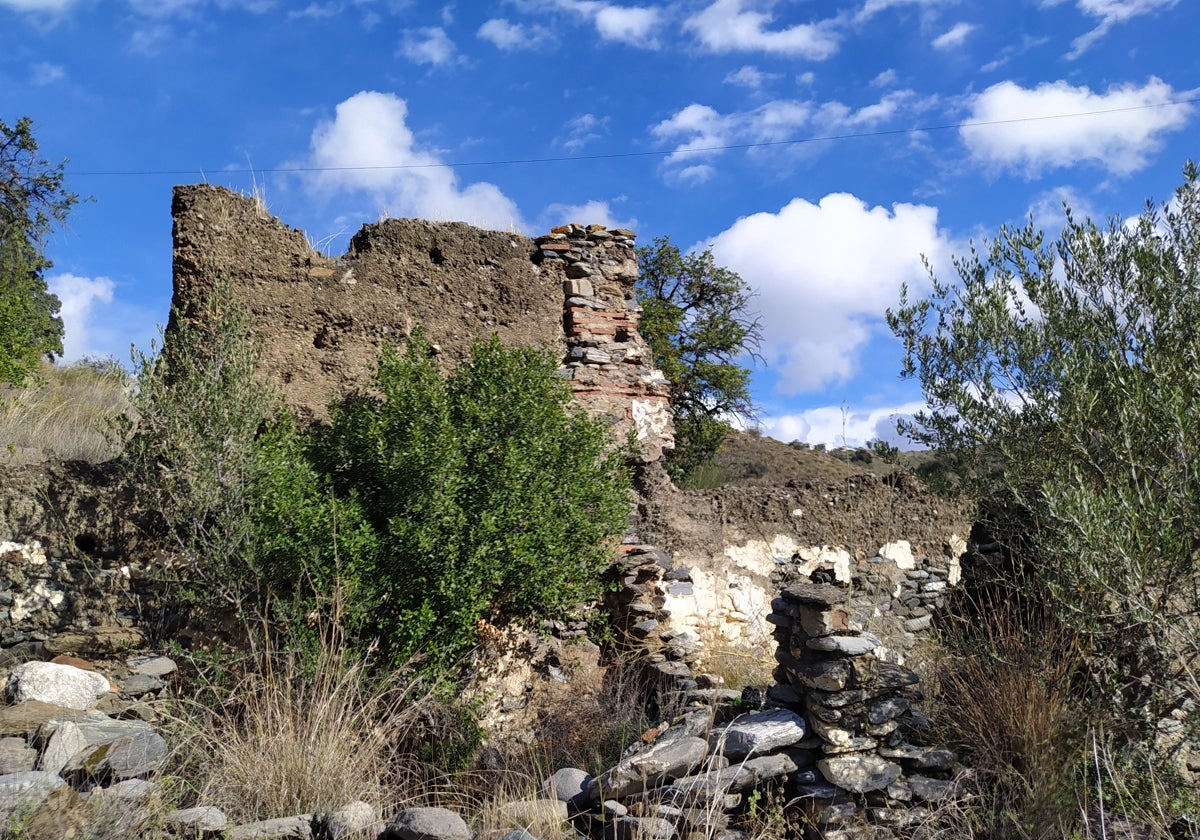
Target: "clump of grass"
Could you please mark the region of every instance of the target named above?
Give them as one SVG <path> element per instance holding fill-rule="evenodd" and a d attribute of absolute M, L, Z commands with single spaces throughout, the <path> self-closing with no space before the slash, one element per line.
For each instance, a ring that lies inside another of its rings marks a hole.
<path fill-rule="evenodd" d="M 119 454 L 116 445 L 106 431 L 113 419 L 130 411 L 126 373 L 116 362 L 111 360 L 88 360 L 65 366 L 43 365 L 37 376 L 23 387 L 0 390 L 0 457 L 14 457 L 20 452 L 32 452 L 39 456 L 51 455 L 66 459 L 79 459 L 97 462 L 108 460 Z"/>
<path fill-rule="evenodd" d="M 176 723 L 184 739 L 181 751 L 182 775 L 194 781 L 197 802 L 218 806 L 235 824 L 305 813 L 324 814 L 359 799 L 370 803 L 382 817 L 402 802 L 417 799 L 428 773 L 419 760 L 421 737 L 429 732 L 428 721 L 443 718 L 433 710 L 438 701 L 434 692 L 414 679 L 376 679 L 365 661 L 351 657 L 339 631 L 327 629 L 315 643 L 313 652 L 279 651 L 271 643 L 233 667 L 229 676 L 205 684 L 197 700 L 186 707 Z"/>
<path fill-rule="evenodd" d="M 995 599 L 980 605 L 948 627 L 941 641 L 944 654 L 931 682 L 935 693 L 934 718 L 940 724 L 940 737 L 955 749 L 970 772 L 960 780 L 964 798 L 941 809 L 927 836 L 1036 840 L 1070 837 L 1079 826 L 1084 790 L 1084 726 L 1078 703 L 1072 698 L 1072 686 L 1085 661 L 1080 640 L 1053 617 L 1045 607 Z"/>
<path fill-rule="evenodd" d="M 775 681 L 773 673 L 777 663 L 773 655 L 761 646 L 742 648 L 732 647 L 728 644 L 711 639 L 705 639 L 703 647 L 704 653 L 701 665 L 703 672 L 722 678 L 723 687 L 738 690 L 751 686 L 772 685 Z"/>

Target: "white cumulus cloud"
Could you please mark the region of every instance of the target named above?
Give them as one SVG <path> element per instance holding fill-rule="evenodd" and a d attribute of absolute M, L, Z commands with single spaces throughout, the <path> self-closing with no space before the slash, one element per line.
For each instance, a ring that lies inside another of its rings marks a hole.
<path fill-rule="evenodd" d="M 855 108 L 836 101 L 818 102 L 803 100 L 773 100 L 748 110 L 722 113 L 707 105 L 692 103 L 651 128 L 652 136 L 661 144 L 675 143 L 675 149 L 664 160 L 664 169 L 668 180 L 675 182 L 682 180 L 701 181 L 713 174 L 710 161 L 724 153 L 726 145 L 781 143 L 804 139 L 801 129 L 814 126 L 824 132 L 846 129 L 860 129 L 880 125 L 895 116 L 903 104 L 914 97 L 912 90 L 889 91 L 876 102 Z M 686 170 L 692 170 L 690 178 L 681 177 Z"/>
<path fill-rule="evenodd" d="M 820 60 L 828 58 L 837 52 L 839 47 L 838 34 L 832 20 L 799 24 L 779 29 L 772 29 L 773 17 L 769 14 L 748 9 L 744 0 L 716 0 L 706 8 L 686 20 L 684 24 L 685 29 L 693 33 L 704 46 L 713 52 L 761 52 Z"/>
<path fill-rule="evenodd" d="M 800 412 L 762 417 L 759 426 L 765 434 L 785 442 L 797 440 L 814 445 L 823 444 L 830 448 L 841 447 L 861 447 L 873 440 L 883 440 L 893 445 L 910 448 L 913 444 L 896 431 L 897 420 L 909 418 L 928 407 L 922 402 L 908 402 L 895 406 L 865 408 L 846 406 L 822 406 Z"/>
<path fill-rule="evenodd" d="M 659 23 L 661 13 L 658 9 L 646 7 L 624 7 L 612 5 L 604 5 L 595 12 L 594 23 L 597 30 L 603 39 L 644 47 L 657 47 L 658 42 L 655 36 Z"/>
<path fill-rule="evenodd" d="M 754 304 L 763 317 L 763 356 L 778 375 L 782 393 L 797 394 L 849 379 L 858 371 L 858 357 L 874 331 L 880 328 L 886 308 L 897 301 L 901 282 L 906 282 L 917 292 L 928 287 L 928 277 L 921 260 L 922 253 L 935 265 L 946 263 L 953 248 L 946 234 L 938 227 L 935 207 L 900 203 L 891 208 L 871 207 L 852 194 L 832 193 L 815 204 L 798 197 L 775 213 L 759 213 L 740 219 L 709 242 L 718 263 L 735 270 L 758 294 Z"/>
<path fill-rule="evenodd" d="M 591 22 L 602 39 L 648 49 L 657 49 L 660 45 L 657 35 L 662 23 L 663 11 L 655 6 L 624 6 L 597 0 L 553 0 L 551 8 L 569 11 L 581 16 Z"/>
<path fill-rule="evenodd" d="M 512 51 L 537 48 L 551 36 L 549 30 L 541 26 L 517 24 L 502 18 L 495 18 L 484 22 L 477 31 L 477 37 L 490 42 L 499 49 L 506 51 Z"/>
<path fill-rule="evenodd" d="M 1045 170 L 1072 166 L 1085 161 L 1102 167 L 1117 175 L 1127 175 L 1146 166 L 1150 155 L 1161 147 L 1163 134 L 1184 128 L 1194 109 L 1190 104 L 1167 105 L 1183 96 L 1158 78 L 1153 77 L 1144 85 L 1124 84 L 1098 94 L 1085 86 L 1075 87 L 1064 81 L 1042 83 L 1035 88 L 1025 88 L 1009 80 L 991 86 L 973 98 L 967 124 L 960 129 L 960 136 L 973 158 L 996 167 L 1035 175 Z"/>
<path fill-rule="evenodd" d="M 581 204 L 568 204 L 556 203 L 549 205 L 539 217 L 538 230 L 547 230 L 555 226 L 573 222 L 586 225 L 591 224 L 599 224 L 609 228 L 624 228 L 637 231 L 637 219 L 632 217 L 622 218 L 615 215 L 608 201 L 590 200 Z"/>
<path fill-rule="evenodd" d="M 415 64 L 428 64 L 436 66 L 447 64 L 455 58 L 456 52 L 454 44 L 444 30 L 438 26 L 403 31 L 399 53 Z"/>
<path fill-rule="evenodd" d="M 956 24 L 950 29 L 933 40 L 931 45 L 936 49 L 942 50 L 951 49 L 962 45 L 970 34 L 975 30 L 975 26 L 966 22 L 961 22 Z"/>
<path fill-rule="evenodd" d="M 92 344 L 93 321 L 97 305 L 111 304 L 113 300 L 114 282 L 106 277 L 89 278 L 69 273 L 63 273 L 47 277 L 48 290 L 58 297 L 61 303 L 60 314 L 64 324 L 63 358 L 68 361 L 75 361 L 85 356 L 106 355 Z"/>
<path fill-rule="evenodd" d="M 458 176 L 433 153 L 419 148 L 407 123 L 407 102 L 393 94 L 364 90 L 337 105 L 334 120 L 320 122 L 312 133 L 310 155 L 303 165 L 326 170 L 306 175 L 309 186 L 317 192 L 361 192 L 373 199 L 377 210 L 393 215 L 465 221 L 478 226 L 503 230 L 525 228 L 517 207 L 497 186 L 483 181 L 460 187 Z"/>

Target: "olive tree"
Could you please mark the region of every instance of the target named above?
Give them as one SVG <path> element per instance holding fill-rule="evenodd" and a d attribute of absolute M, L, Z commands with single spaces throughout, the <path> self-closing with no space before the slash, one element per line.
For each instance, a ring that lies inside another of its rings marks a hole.
<path fill-rule="evenodd" d="M 934 281 L 928 298 L 912 300 L 905 288 L 898 308 L 888 313 L 889 325 L 905 346 L 903 375 L 920 381 L 929 407 L 903 430 L 950 458 L 966 489 L 982 500 L 994 535 L 1029 563 L 1061 617 L 1091 640 L 1106 696 L 1152 704 L 1178 702 L 1180 692 L 1198 696 L 1192 668 L 1200 640 L 1200 291 L 1200 181 L 1191 162 L 1172 202 L 1148 205 L 1140 216 L 1098 223 L 1067 212 L 1062 233 L 1052 240 L 1035 227 L 1001 228 L 996 238 L 955 262 L 959 282 Z"/>
<path fill-rule="evenodd" d="M 756 354 L 761 338 L 761 323 L 749 310 L 753 292 L 736 272 L 717 265 L 710 250 L 683 254 L 667 237 L 659 237 L 650 245 L 638 249 L 640 276 L 637 288 L 638 300 L 643 309 L 639 330 L 650 346 L 657 364 L 672 385 L 669 394 L 676 430 L 676 448 L 667 458 L 667 468 L 678 480 L 711 458 L 719 447 L 733 418 L 753 419 L 754 409 L 749 390 L 750 372 L 738 360 Z"/>

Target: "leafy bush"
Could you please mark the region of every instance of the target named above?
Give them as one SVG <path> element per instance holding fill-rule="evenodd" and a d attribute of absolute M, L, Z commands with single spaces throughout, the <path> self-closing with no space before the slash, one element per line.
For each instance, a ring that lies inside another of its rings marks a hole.
<path fill-rule="evenodd" d="M 567 408 L 570 394 L 549 354 L 529 348 L 505 348 L 496 338 L 475 345 L 470 361 L 443 378 L 425 338 L 413 336 L 404 353 L 385 349 L 375 383 L 379 396 L 362 397 L 335 411 L 332 424 L 317 446 L 319 464 L 330 474 L 337 493 L 356 500 L 379 538 L 380 548 L 361 572 L 361 619 L 403 659 L 420 651 L 444 662 L 462 654 L 475 640 L 481 622 L 499 615 L 520 616 L 560 612 L 595 596 L 614 538 L 623 531 L 629 511 L 629 481 L 623 453 L 610 449 L 603 425 Z"/>
<path fill-rule="evenodd" d="M 327 614 L 336 600 L 352 644 L 364 649 L 379 640 L 382 665 L 396 664 L 420 653 L 435 667 L 452 663 L 475 644 L 481 623 L 490 618 L 560 612 L 595 596 L 614 540 L 624 529 L 630 504 L 625 452 L 611 447 L 603 424 L 566 409 L 571 395 L 551 356 L 538 350 L 503 347 L 496 339 L 476 345 L 470 360 L 447 378 L 439 371 L 427 341 L 416 335 L 404 353 L 385 349 L 371 395 L 334 407 L 331 427 L 303 435 L 270 390 L 255 380 L 259 350 L 249 338 L 246 315 L 220 284 L 210 299 L 187 318 L 178 316 L 161 355 L 135 357 L 139 387 L 134 400 L 138 421 L 124 428 L 126 469 L 143 508 L 154 514 L 188 564 L 174 592 L 192 606 L 231 608 L 243 618 L 272 621 L 295 642 L 311 641 L 311 616 Z"/>

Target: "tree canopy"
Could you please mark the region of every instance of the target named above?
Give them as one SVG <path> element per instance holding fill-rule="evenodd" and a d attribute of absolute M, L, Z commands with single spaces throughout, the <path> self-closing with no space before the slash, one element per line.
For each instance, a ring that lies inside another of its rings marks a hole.
<path fill-rule="evenodd" d="M 51 358 L 62 353 L 63 322 L 59 316 L 60 302 L 47 288 L 44 273 L 51 265 L 44 252 L 46 238 L 55 225 L 63 223 L 79 197 L 64 188 L 64 163 L 53 165 L 40 157 L 30 118 L 21 118 L 13 127 L 0 120 L 0 382 L 19 383 L 31 372 L 40 358 Z"/>
<path fill-rule="evenodd" d="M 639 329 L 653 351 L 655 362 L 671 383 L 670 399 L 676 428 L 676 448 L 667 458 L 667 467 L 677 481 L 711 458 L 721 444 L 733 418 L 753 419 L 754 409 L 749 390 L 750 372 L 738 360 L 755 356 L 761 339 L 761 325 L 749 308 L 754 293 L 736 272 L 717 265 L 710 249 L 685 254 L 666 237 L 658 237 L 652 245 L 638 248 L 639 266 L 638 299 L 643 311 Z"/>
<path fill-rule="evenodd" d="M 1200 364 L 1200 188 L 1196 167 L 1189 163 L 1173 201 L 1160 206 L 1149 202 L 1141 216 L 1098 224 L 1067 211 L 1062 233 L 1053 240 L 1032 226 L 1001 229 L 997 237 L 957 262 L 958 283 L 934 281 L 929 298 L 912 301 L 906 292 L 888 322 L 905 347 L 904 375 L 919 380 L 929 406 L 905 431 L 950 458 L 968 490 L 981 500 L 994 536 L 1029 563 L 1062 619 L 1094 641 L 1108 678 L 1108 695 L 1136 689 L 1139 669 L 1161 700 L 1183 681 L 1194 698 L 1200 695 L 1188 664 L 1200 651 Z"/>

